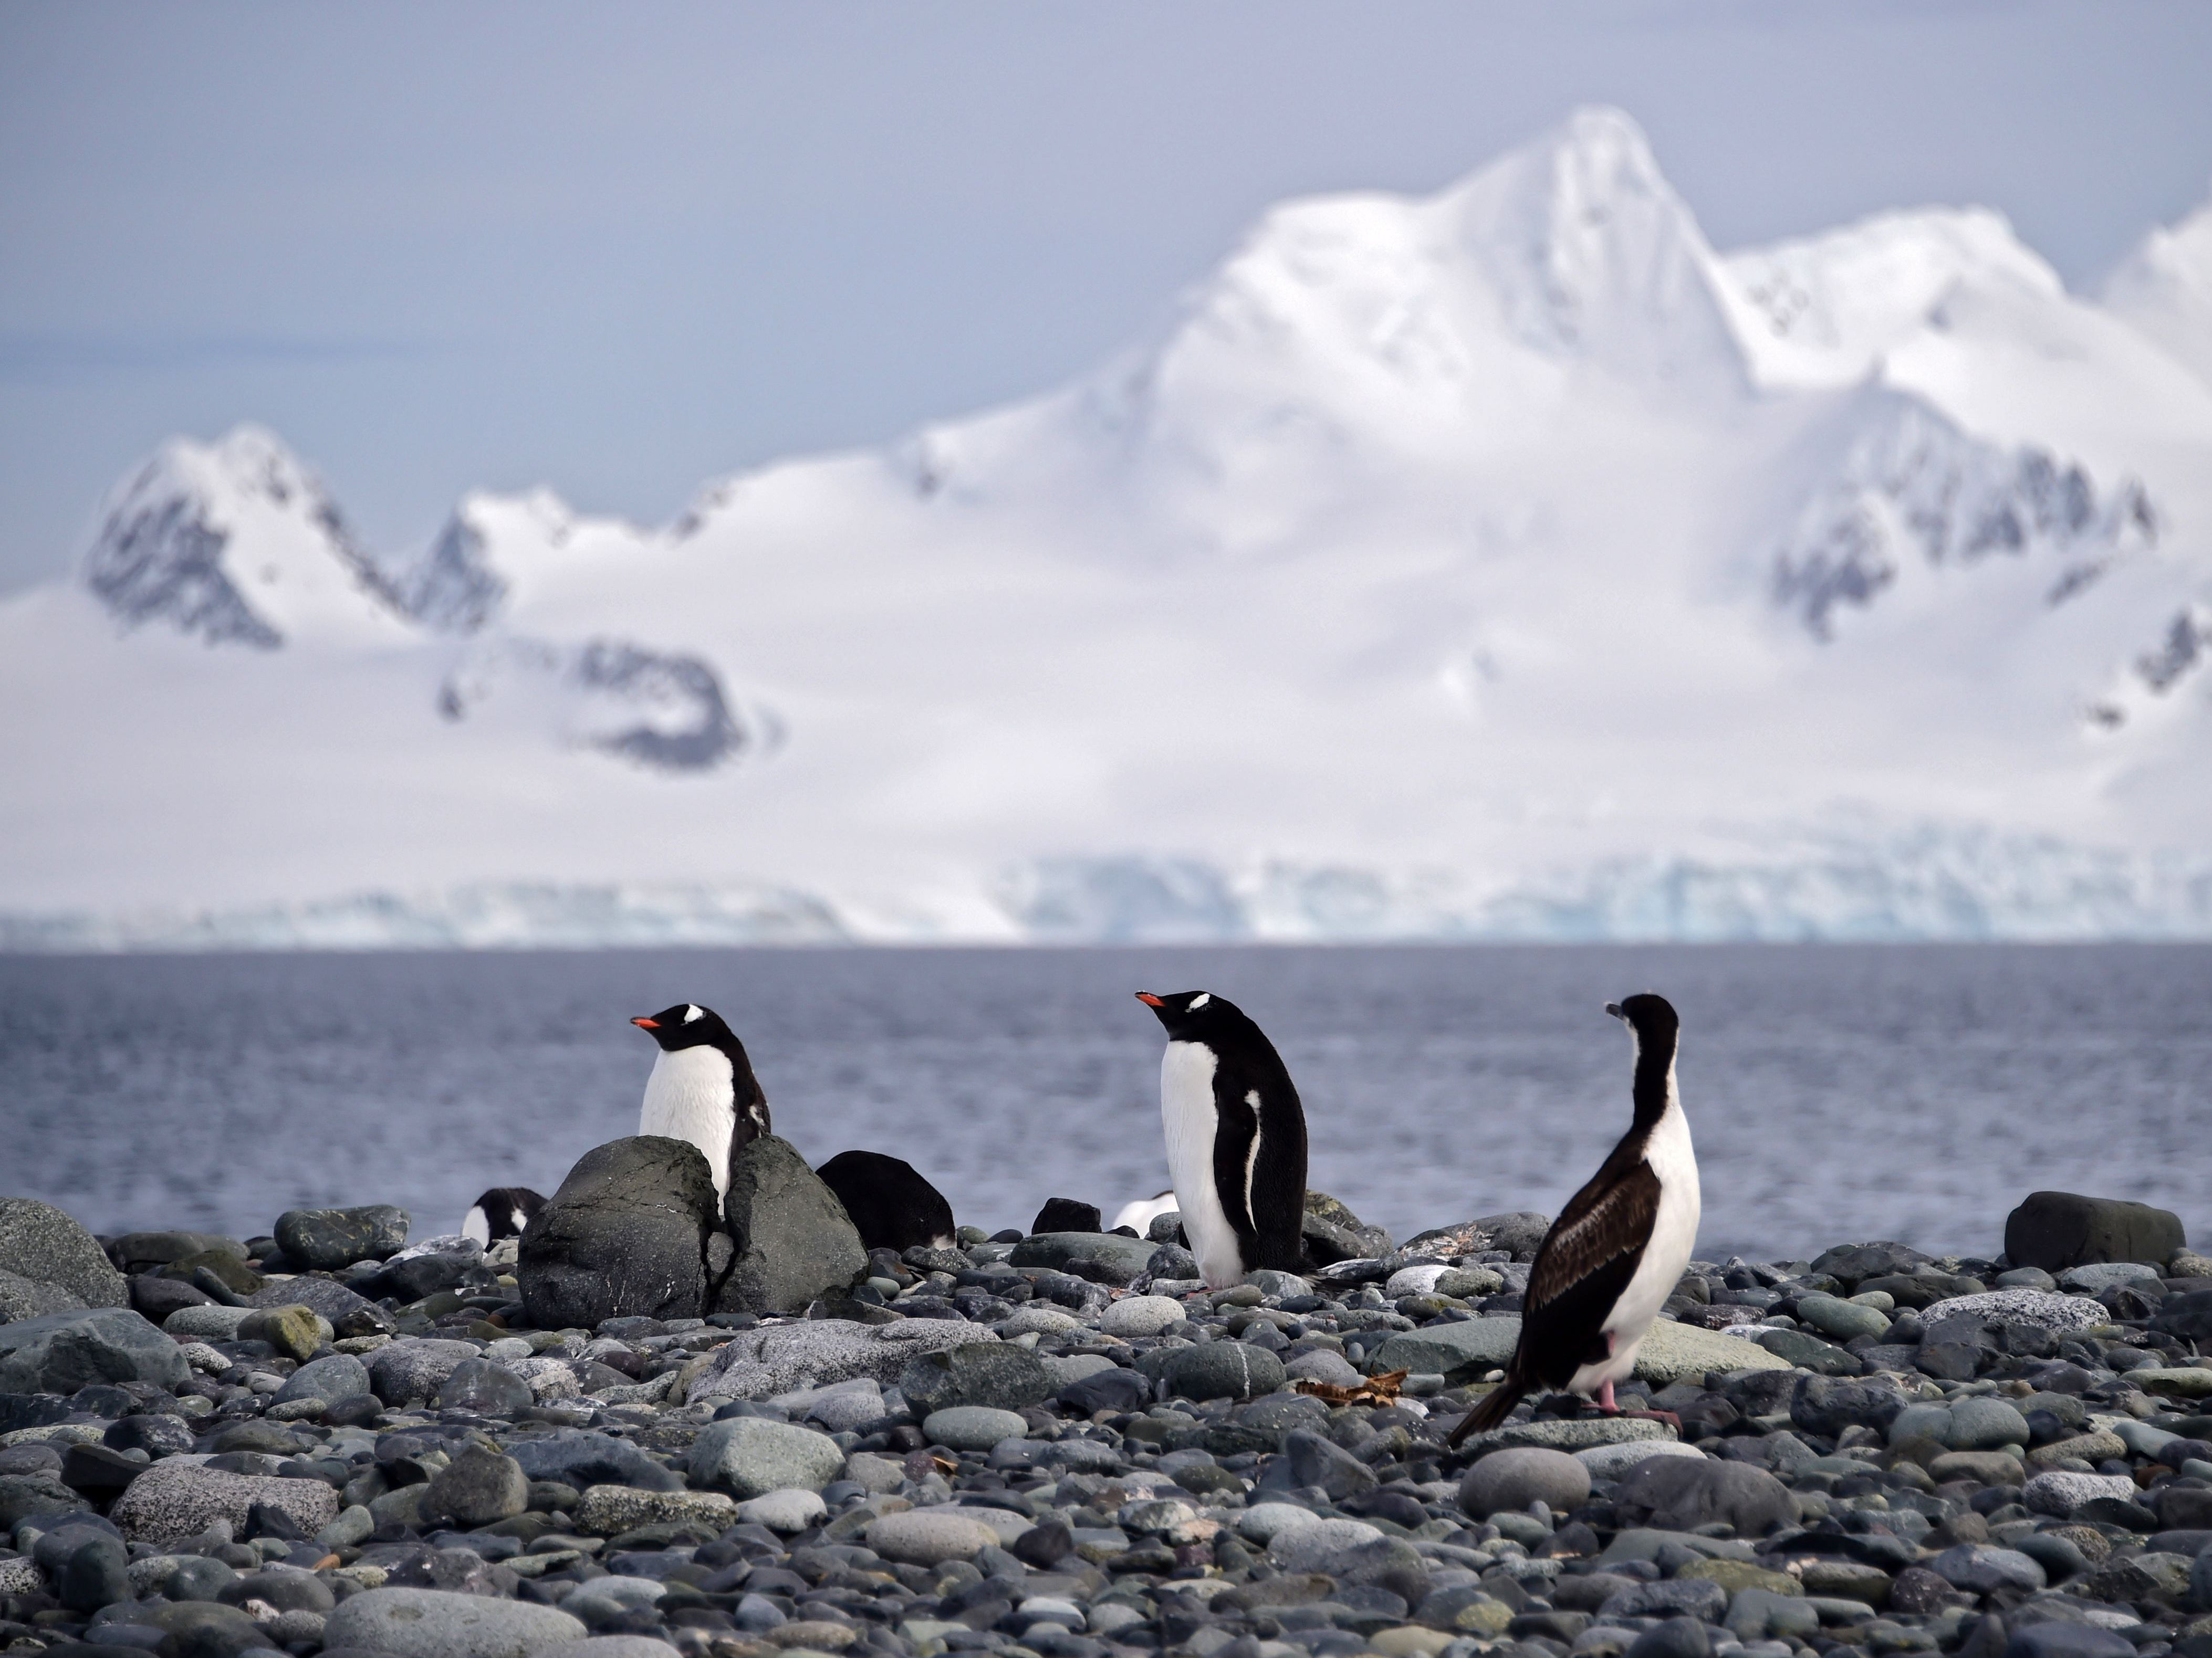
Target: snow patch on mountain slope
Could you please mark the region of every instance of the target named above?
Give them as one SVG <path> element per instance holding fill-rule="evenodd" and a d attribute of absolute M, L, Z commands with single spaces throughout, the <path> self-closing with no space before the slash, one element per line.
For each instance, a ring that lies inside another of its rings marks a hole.
<path fill-rule="evenodd" d="M 1833 639 L 1838 606 L 1868 607 L 1885 591 L 1918 569 L 1965 565 L 1998 556 L 2035 561 L 2041 568 L 2051 605 L 2064 603 L 2106 572 L 2116 560 L 2154 549 L 2160 531 L 2157 512 L 2139 482 L 2124 477 L 2101 490 L 2082 466 L 2035 446 L 2007 450 L 1968 438 L 1957 426 L 1916 398 L 1885 398 L 1876 417 L 1863 424 L 1837 470 L 1805 507 L 1774 559 L 1774 601 L 1800 618 L 1816 639 Z"/>
<path fill-rule="evenodd" d="M 712 665 L 696 656 L 653 651 L 617 639 L 595 639 L 569 648 L 528 639 L 501 635 L 467 652 L 445 677 L 438 691 L 440 714 L 450 721 L 484 718 L 489 705 L 534 723 L 563 745 L 592 749 L 671 772 L 703 770 L 774 743 L 777 727 L 766 713 L 741 721 Z"/>
<path fill-rule="evenodd" d="M 103 508 L 100 526 L 82 563 L 82 580 L 126 629 L 160 624 L 214 646 L 240 645 L 271 651 L 290 640 L 388 646 L 408 634 L 392 595 L 373 563 L 357 549 L 340 513 L 321 483 L 272 434 L 245 425 L 213 446 L 173 439 L 118 490 Z"/>
<path fill-rule="evenodd" d="M 2212 199 L 2174 225 L 2155 228 L 2107 278 L 2100 294 L 2105 307 L 2212 386 Z"/>
<path fill-rule="evenodd" d="M 1939 325 L 1944 306 L 1963 286 L 2000 286 L 2055 302 L 2064 296 L 2057 272 L 2022 243 L 2002 216 L 1985 209 L 1929 210 L 1881 215 L 1820 235 L 1741 252 L 1721 259 L 1721 293 L 1760 383 L 1776 386 L 1846 386 L 1873 374 L 1890 351 L 1925 328 Z"/>

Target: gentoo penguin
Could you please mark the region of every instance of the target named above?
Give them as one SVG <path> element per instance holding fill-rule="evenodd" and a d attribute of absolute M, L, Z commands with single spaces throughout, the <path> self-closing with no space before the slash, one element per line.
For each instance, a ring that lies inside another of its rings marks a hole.
<path fill-rule="evenodd" d="M 634 1017 L 631 1023 L 652 1034 L 659 1049 L 644 1092 L 638 1133 L 688 1140 L 706 1157 L 718 1199 L 726 1194 L 732 1157 L 746 1145 L 771 1131 L 769 1108 L 741 1042 L 719 1015 L 697 1005 L 680 1004 L 652 1016 Z"/>
<path fill-rule="evenodd" d="M 1455 1428 L 1449 1443 L 1503 1423 L 1520 1399 L 1538 1388 L 1563 1388 L 1596 1400 L 1601 1410 L 1613 1412 L 1613 1385 L 1630 1373 L 1641 1342 L 1690 1260 L 1702 1210 L 1698 1172 L 1674 1073 L 1679 1018 L 1665 999 L 1645 993 L 1605 1008 L 1626 1025 L 1633 1048 L 1633 1123 L 1593 1178 L 1577 1193 L 1553 1223 L 1538 1248 L 1525 1292 L 1518 1345 L 1502 1381 Z"/>
<path fill-rule="evenodd" d="M 952 1210 L 945 1197 L 907 1162 L 887 1155 L 860 1149 L 840 1152 L 815 1171 L 836 1196 L 860 1233 L 863 1248 L 872 1251 L 880 1248 L 902 1252 L 912 1247 L 952 1248 L 957 1241 Z"/>
<path fill-rule="evenodd" d="M 1127 1226 L 1140 1237 L 1146 1236 L 1152 1222 L 1160 1215 L 1177 1211 L 1177 1202 L 1173 1189 L 1170 1188 L 1149 1199 L 1134 1199 L 1124 1206 L 1115 1216 L 1112 1230 Z"/>
<path fill-rule="evenodd" d="M 1138 992 L 1166 1028 L 1169 1041 L 1162 1063 L 1161 1108 L 1170 1175 L 1182 1223 L 1206 1285 L 1217 1289 L 1237 1284 L 1249 1272 L 1261 1267 L 1299 1270 L 1307 1157 L 1306 1127 L 1299 1096 L 1278 1053 L 1258 1027 L 1232 1004 L 1207 992 L 1185 992 L 1164 996 Z"/>
<path fill-rule="evenodd" d="M 489 1188 L 479 1196 L 464 1219 L 459 1235 L 485 1247 L 507 1237 L 519 1237 L 547 1200 L 530 1187 Z"/>

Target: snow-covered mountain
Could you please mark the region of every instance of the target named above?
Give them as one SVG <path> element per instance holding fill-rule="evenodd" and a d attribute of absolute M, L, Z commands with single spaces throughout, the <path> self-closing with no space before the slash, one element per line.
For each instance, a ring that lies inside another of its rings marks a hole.
<path fill-rule="evenodd" d="M 171 446 L 117 493 L 72 575 L 0 604 L 0 943 L 36 947 L 951 938 L 2212 936 L 2212 380 L 2195 347 L 2212 292 L 2212 210 L 2149 239 L 2095 301 L 2073 295 L 1998 216 L 1979 210 L 1897 213 L 1800 242 L 1717 256 L 1626 116 L 1591 110 L 1435 197 L 1336 196 L 1276 208 L 1153 337 L 1073 387 L 925 431 L 885 451 L 792 461 L 721 480 L 659 530 L 577 514 L 550 494 L 468 496 L 428 548 L 404 557 L 362 549 L 323 485 L 265 432 Z"/>

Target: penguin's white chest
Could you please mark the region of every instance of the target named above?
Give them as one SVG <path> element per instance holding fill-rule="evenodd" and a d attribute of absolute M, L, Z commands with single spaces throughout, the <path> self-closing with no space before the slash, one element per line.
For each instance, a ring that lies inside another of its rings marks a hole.
<path fill-rule="evenodd" d="M 688 1140 L 706 1157 L 718 1199 L 726 1194 L 729 1178 L 729 1155 L 735 1120 L 733 1066 L 729 1056 L 714 1047 L 703 1045 L 674 1052 L 662 1051 L 658 1055 L 646 1086 L 637 1133 Z"/>
<path fill-rule="evenodd" d="M 1212 1048 L 1200 1043 L 1170 1042 L 1162 1062 L 1161 1108 L 1170 1176 L 1183 1226 L 1201 1272 L 1209 1287 L 1218 1288 L 1240 1282 L 1244 1272 L 1240 1245 L 1224 1209 L 1214 1180 L 1214 1151 L 1218 1120 L 1212 1084 L 1218 1060 Z"/>

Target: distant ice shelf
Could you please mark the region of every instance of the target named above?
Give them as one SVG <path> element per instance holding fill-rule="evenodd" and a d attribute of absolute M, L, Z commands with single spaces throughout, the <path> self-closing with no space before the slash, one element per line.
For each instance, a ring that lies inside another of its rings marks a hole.
<path fill-rule="evenodd" d="M 579 884 L 482 882 L 434 894 L 365 893 L 313 902 L 222 909 L 0 914 L 0 952 L 47 953 L 526 949 L 974 944 L 1083 945 L 1240 943 L 1963 942 L 2212 939 L 2212 858 L 2081 847 L 2051 839 L 1929 828 L 1863 842 L 1812 836 L 1765 853 L 1714 852 L 1612 860 L 1485 888 L 1444 872 L 1401 872 L 1266 861 L 1236 869 L 1199 859 L 1141 856 L 1033 859 L 984 878 L 985 903 L 939 914 L 908 908 L 893 922 L 835 896 L 763 884 Z"/>

